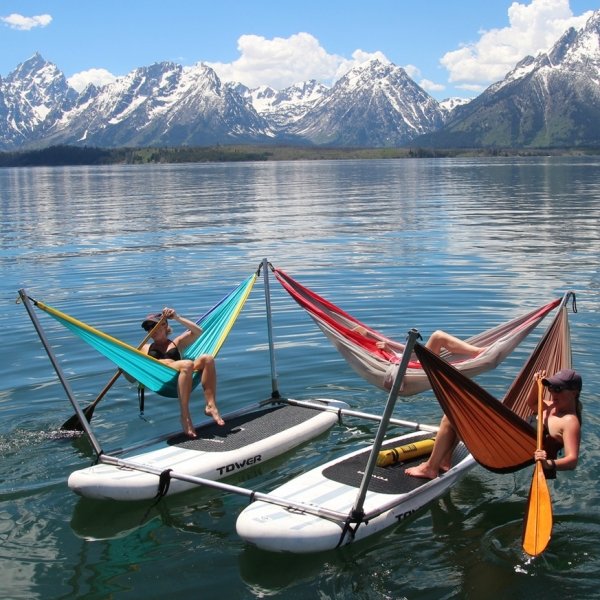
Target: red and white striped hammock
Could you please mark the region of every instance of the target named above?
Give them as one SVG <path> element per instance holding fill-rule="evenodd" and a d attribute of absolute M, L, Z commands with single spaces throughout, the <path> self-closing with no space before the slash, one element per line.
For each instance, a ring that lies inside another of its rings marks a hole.
<path fill-rule="evenodd" d="M 397 372 L 400 356 L 396 353 L 387 351 L 377 346 L 377 341 L 385 341 L 391 348 L 404 346 L 376 331 L 316 293 L 298 282 L 280 269 L 271 267 L 276 279 L 298 304 L 305 309 L 338 351 L 359 375 L 372 384 L 382 389 L 389 390 Z M 442 352 L 442 358 L 470 378 L 496 367 L 534 330 L 544 317 L 560 304 L 560 298 L 516 318 L 466 339 L 467 343 L 486 348 L 478 355 L 473 357 Z M 417 358 L 409 364 L 399 395 L 409 396 L 431 388 L 428 378 Z"/>

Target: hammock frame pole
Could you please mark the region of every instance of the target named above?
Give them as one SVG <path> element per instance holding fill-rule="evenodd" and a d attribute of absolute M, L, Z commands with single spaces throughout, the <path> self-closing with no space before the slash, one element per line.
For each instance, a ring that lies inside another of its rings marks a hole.
<path fill-rule="evenodd" d="M 381 423 L 383 416 L 364 412 L 324 405 L 316 405 L 309 401 L 296 400 L 287 398 L 280 401 L 293 406 L 303 407 L 324 412 L 331 412 L 336 414 L 340 417 L 345 416 L 374 421 Z M 404 427 L 418 431 L 436 433 L 440 430 L 438 425 L 431 425 L 405 420 L 390 418 L 388 422 L 391 425 Z M 268 400 L 261 403 L 262 404 L 270 403 L 272 401 Z"/>
<path fill-rule="evenodd" d="M 31 305 L 30 299 L 24 289 L 20 289 L 18 293 L 24 305 L 50 360 L 67 396 L 73 407 L 95 452 L 99 457 L 102 453 L 102 449 L 91 428 L 90 424 L 75 398 L 71 387 L 62 370 L 55 355 L 52 350 L 41 324 Z"/>
<path fill-rule="evenodd" d="M 417 340 L 421 338 L 419 331 L 413 328 L 408 333 L 406 345 L 403 351 L 402 358 L 393 384 L 388 396 L 386 404 L 367 463 L 356 499 L 349 518 L 351 522 L 355 522 L 359 523 L 363 520 L 364 514 L 363 508 L 369 483 L 375 468 L 378 455 L 384 440 L 385 435 L 397 400 L 398 394 L 411 358 L 412 351 Z"/>
<path fill-rule="evenodd" d="M 216 489 L 229 493 L 236 494 L 249 498 L 250 502 L 259 501 L 280 506 L 334 521 L 343 524 L 347 514 L 318 506 L 288 499 L 215 480 L 194 476 L 172 470 L 168 473 L 169 478 L 209 488 Z M 113 455 L 103 454 L 98 458 L 100 463 L 114 466 L 120 468 L 132 469 L 141 472 L 157 475 L 157 488 L 159 484 L 158 479 L 164 471 L 154 467 L 125 459 L 121 459 Z"/>
<path fill-rule="evenodd" d="M 269 352 L 270 358 L 271 378 L 272 392 L 271 397 L 275 399 L 281 397 L 278 389 L 278 381 L 276 369 L 274 346 L 273 328 L 272 321 L 272 312 L 270 290 L 269 279 L 268 275 L 269 265 L 267 258 L 264 258 L 262 262 L 262 267 L 264 286 L 267 324 Z"/>

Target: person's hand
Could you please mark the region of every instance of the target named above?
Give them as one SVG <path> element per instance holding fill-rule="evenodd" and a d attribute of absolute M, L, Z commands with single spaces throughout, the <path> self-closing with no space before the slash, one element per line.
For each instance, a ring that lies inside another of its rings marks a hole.
<path fill-rule="evenodd" d="M 176 318 L 176 312 L 173 308 L 165 307 L 162 311 L 162 315 L 167 319 L 172 319 Z"/>
<path fill-rule="evenodd" d="M 547 454 L 545 450 L 541 449 L 535 451 L 534 456 L 535 460 L 538 461 L 546 461 L 547 457 Z"/>

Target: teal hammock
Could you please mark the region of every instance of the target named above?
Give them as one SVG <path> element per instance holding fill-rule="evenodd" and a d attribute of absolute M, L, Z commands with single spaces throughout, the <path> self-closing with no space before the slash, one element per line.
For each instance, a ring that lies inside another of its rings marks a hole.
<path fill-rule="evenodd" d="M 163 396 L 177 397 L 177 385 L 178 371 L 128 344 L 41 302 L 31 299 L 36 306 L 50 315 L 119 367 L 125 374 L 143 386 Z M 243 307 L 253 287 L 258 275 L 254 273 L 228 294 L 197 321 L 203 331 L 202 335 L 184 351 L 182 358 L 193 359 L 203 354 L 217 355 L 219 351 Z M 194 372 L 194 387 L 200 382 L 200 374 Z"/>

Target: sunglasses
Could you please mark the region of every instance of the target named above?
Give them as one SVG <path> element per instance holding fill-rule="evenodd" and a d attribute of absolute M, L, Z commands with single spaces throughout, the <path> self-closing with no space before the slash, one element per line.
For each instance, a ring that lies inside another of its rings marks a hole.
<path fill-rule="evenodd" d="M 568 386 L 558 385 L 548 385 L 548 390 L 553 393 L 559 393 L 563 391 L 563 390 L 570 389 Z"/>

